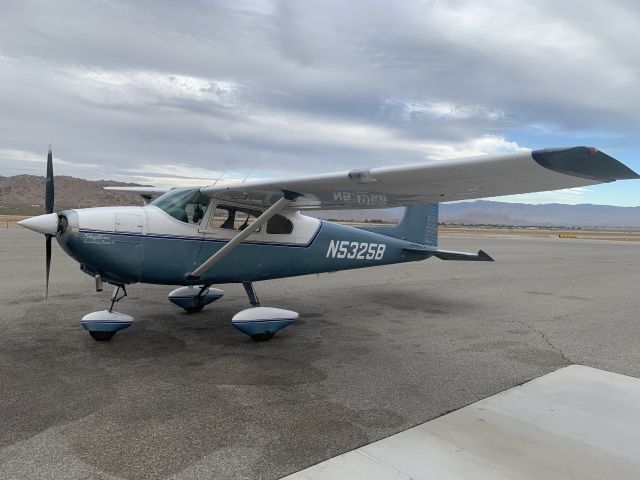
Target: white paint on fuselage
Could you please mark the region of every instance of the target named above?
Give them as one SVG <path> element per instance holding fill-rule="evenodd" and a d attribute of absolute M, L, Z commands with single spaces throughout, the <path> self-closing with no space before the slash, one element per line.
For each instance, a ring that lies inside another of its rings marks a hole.
<path fill-rule="evenodd" d="M 73 209 L 78 216 L 78 227 L 83 230 L 93 230 L 107 233 L 116 231 L 116 216 L 128 215 L 133 216 L 128 218 L 139 217 L 142 222 L 142 233 L 146 233 L 146 207 L 141 207 L 116 206 L 118 207 L 106 207 L 79 209 Z M 136 229 L 139 234 L 139 229 Z"/>
<path fill-rule="evenodd" d="M 239 233 L 238 230 L 215 228 L 211 226 L 210 215 L 213 210 L 212 205 L 208 208 L 200 225 L 190 224 L 180 221 L 153 205 L 137 207 L 106 207 L 82 209 L 75 210 L 78 216 L 79 229 L 103 232 L 129 232 L 137 234 L 166 236 L 229 240 Z M 303 215 L 293 209 L 286 209 L 279 213 L 289 219 L 293 224 L 293 231 L 289 234 L 268 234 L 265 227 L 250 235 L 246 241 L 255 242 L 297 244 L 305 244 L 309 242 L 318 230 L 321 220 Z"/>

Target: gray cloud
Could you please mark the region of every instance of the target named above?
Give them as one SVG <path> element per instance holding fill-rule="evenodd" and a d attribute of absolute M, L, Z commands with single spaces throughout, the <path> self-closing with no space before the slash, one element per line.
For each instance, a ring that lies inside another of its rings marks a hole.
<path fill-rule="evenodd" d="M 43 166 L 27 155 L 42 154 L 50 140 L 55 141 L 60 172 L 85 176 L 172 181 L 184 177 L 214 178 L 223 170 L 259 175 L 310 172 L 509 150 L 556 138 L 566 142 L 595 136 L 637 146 L 640 125 L 639 44 L 640 10 L 633 1 L 511 2 L 513 1 L 362 1 L 198 2 L 73 2 L 5 1 L 0 26 L 0 174 L 35 173 Z"/>

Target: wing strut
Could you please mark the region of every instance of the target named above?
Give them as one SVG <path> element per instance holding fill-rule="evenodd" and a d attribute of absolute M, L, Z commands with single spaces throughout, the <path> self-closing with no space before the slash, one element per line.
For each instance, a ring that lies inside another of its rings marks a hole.
<path fill-rule="evenodd" d="M 192 272 L 188 274 L 184 277 L 188 280 L 197 280 L 214 265 L 234 249 L 254 231 L 279 212 L 288 206 L 290 202 L 300 195 L 293 192 L 284 191 L 284 196 L 282 197 L 272 205 L 257 218 L 228 242 L 219 250 Z"/>

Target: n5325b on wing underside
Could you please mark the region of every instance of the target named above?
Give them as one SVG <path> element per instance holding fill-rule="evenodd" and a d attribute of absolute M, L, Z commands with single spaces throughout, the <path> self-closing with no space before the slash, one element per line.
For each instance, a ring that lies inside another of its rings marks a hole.
<path fill-rule="evenodd" d="M 77 209 L 54 212 L 52 153 L 47 154 L 46 213 L 20 222 L 25 227 L 46 235 L 47 291 L 52 237 L 56 239 L 65 252 L 80 263 L 83 271 L 96 278 L 96 288 L 101 290 L 103 280 L 115 286 L 108 309 L 85 315 L 81 322 L 95 340 L 108 340 L 119 330 L 131 325 L 133 317 L 113 311 L 114 304 L 127 294 L 125 286 L 137 282 L 179 286 L 169 294 L 169 300 L 189 312 L 195 312 L 224 295 L 212 285 L 238 282 L 244 285 L 252 307 L 238 313 L 232 320 L 233 325 L 256 340 L 265 340 L 294 321 L 299 315 L 289 310 L 261 307 L 252 284 L 256 281 L 414 261 L 435 257 L 445 260 L 492 261 L 485 252 L 469 253 L 442 250 L 437 247 L 438 209 L 439 202 L 577 187 L 640 177 L 618 161 L 594 148 L 573 147 L 432 162 L 406 166 L 363 169 L 328 174 L 196 188 L 106 188 L 110 190 L 135 192 L 143 197 L 145 206 Z M 403 218 L 398 225 L 354 228 L 305 216 L 299 212 L 310 209 L 384 208 L 406 206 Z"/>

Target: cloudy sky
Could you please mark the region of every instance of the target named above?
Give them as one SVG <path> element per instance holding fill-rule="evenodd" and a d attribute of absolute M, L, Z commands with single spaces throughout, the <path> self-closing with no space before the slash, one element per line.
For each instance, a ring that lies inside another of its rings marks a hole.
<path fill-rule="evenodd" d="M 47 1 L 3 0 L 0 21 L 0 175 L 43 174 L 47 143 L 54 142 L 57 174 L 167 185 L 207 184 L 219 178 L 233 180 L 408 163 L 553 146 L 594 145 L 640 172 L 640 6 L 635 0 L 603 1 L 584 0 L 388 1 L 151 1 Z M 621 182 L 612 185 L 517 197 L 518 201 L 640 205 L 640 183 Z"/>

